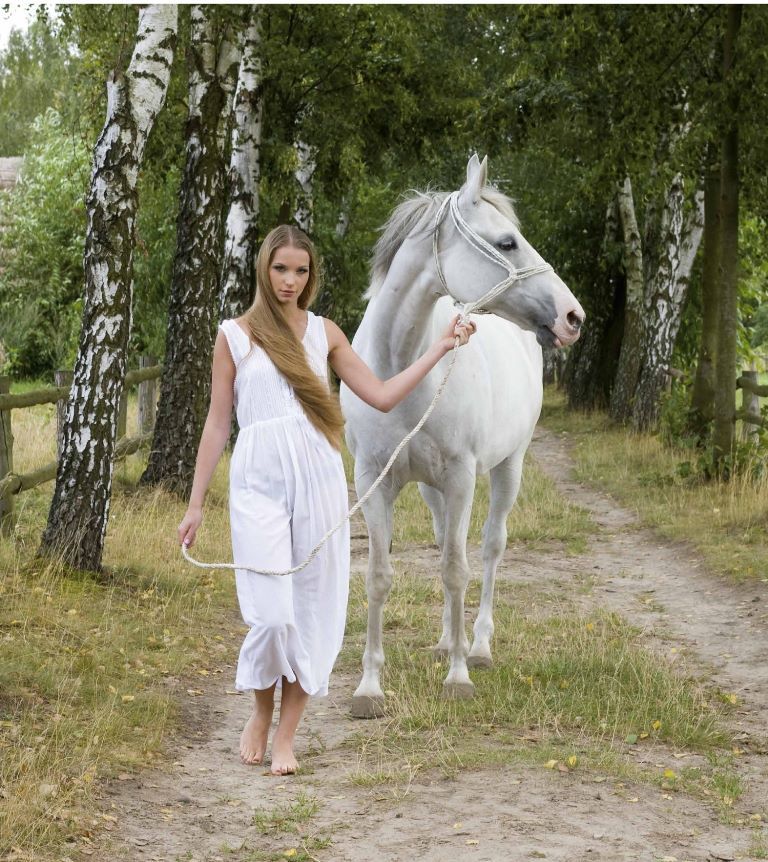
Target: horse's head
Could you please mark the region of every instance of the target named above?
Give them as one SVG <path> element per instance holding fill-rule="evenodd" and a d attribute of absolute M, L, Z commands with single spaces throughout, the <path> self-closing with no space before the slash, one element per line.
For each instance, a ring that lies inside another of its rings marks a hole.
<path fill-rule="evenodd" d="M 474 154 L 468 162 L 466 183 L 445 201 L 441 214 L 435 249 L 437 268 L 444 287 L 453 298 L 463 303 L 475 303 L 535 334 L 540 345 L 560 347 L 576 342 L 585 317 L 582 307 L 561 279 L 522 235 L 510 201 L 502 194 L 487 187 L 487 158 L 481 162 Z"/>

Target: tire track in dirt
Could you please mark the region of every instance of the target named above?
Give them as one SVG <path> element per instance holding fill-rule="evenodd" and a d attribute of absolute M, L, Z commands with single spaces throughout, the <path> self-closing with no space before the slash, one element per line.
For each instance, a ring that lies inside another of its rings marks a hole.
<path fill-rule="evenodd" d="M 321 862 L 402 862 L 416 858 L 424 862 L 550 859 L 565 862 L 655 862 L 666 857 L 684 861 L 745 859 L 753 831 L 741 825 L 720 823 L 711 805 L 696 799 L 577 770 L 569 774 L 512 765 L 473 769 L 471 764 L 454 779 L 445 779 L 436 769 L 419 772 L 407 788 L 361 787 L 349 782 L 357 764 L 345 739 L 371 725 L 351 720 L 347 710 L 358 674 L 334 673 L 330 697 L 311 700 L 297 751 L 305 772 L 293 779 L 269 777 L 263 768 L 245 767 L 237 759 L 238 736 L 250 710 L 250 698 L 225 694 L 230 683 L 210 684 L 205 696 L 192 700 L 183 736 L 171 743 L 178 757 L 166 767 L 105 785 L 104 808 L 118 823 L 91 859 L 159 862 L 238 862 L 274 857 L 301 845 L 293 835 L 263 836 L 253 822 L 254 811 L 273 810 L 309 794 L 321 805 L 306 831 L 333 843 L 306 856 Z M 735 586 L 709 575 L 685 548 L 667 544 L 638 526 L 636 518 L 602 493 L 573 481 L 567 439 L 540 429 L 531 448 L 537 461 L 569 499 L 590 511 L 598 527 L 586 554 L 566 558 L 560 549 L 529 550 L 509 547 L 498 576 L 556 591 L 588 608 L 610 607 L 644 630 L 646 644 L 667 654 L 675 647 L 687 665 L 741 699 L 732 727 L 745 754 L 738 760 L 749 787 L 735 814 L 747 818 L 752 811 L 767 815 L 768 791 L 764 738 L 768 699 L 768 591 L 765 584 Z M 420 546 L 394 553 L 395 560 L 432 578 L 439 565 L 438 551 Z M 360 537 L 353 542 L 353 573 L 364 574 L 367 544 Z M 481 573 L 480 549 L 472 547 L 469 559 L 476 577 Z M 638 755 L 650 763 L 663 753 L 650 745 Z M 234 665 L 220 679 L 234 678 Z"/>

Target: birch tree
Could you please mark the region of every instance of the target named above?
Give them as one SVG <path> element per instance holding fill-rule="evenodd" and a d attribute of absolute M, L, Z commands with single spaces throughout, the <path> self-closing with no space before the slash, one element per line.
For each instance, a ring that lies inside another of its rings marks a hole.
<path fill-rule="evenodd" d="M 140 480 L 142 484 L 162 484 L 185 497 L 191 490 L 196 454 L 209 402 L 211 360 L 218 308 L 218 292 L 222 260 L 222 232 L 225 196 L 226 148 L 230 132 L 233 95 L 239 66 L 239 50 L 226 27 L 221 27 L 211 6 L 190 6 L 189 85 L 185 164 L 181 185 L 176 248 L 170 293 L 165 357 L 156 423 L 148 465 Z"/>
<path fill-rule="evenodd" d="M 703 228 L 703 192 L 696 191 L 690 213 L 684 214 L 684 191 L 682 175 L 678 174 L 673 180 L 668 192 L 661 218 L 661 225 L 656 264 L 646 286 L 644 308 L 647 326 L 640 363 L 641 370 L 634 396 L 632 411 L 632 423 L 636 430 L 648 430 L 654 428 L 658 421 L 662 395 L 667 379 L 667 374 L 679 329 L 693 265 L 700 244 Z"/>
<path fill-rule="evenodd" d="M 296 200 L 296 208 L 294 214 L 294 220 L 297 226 L 307 234 L 311 234 L 313 229 L 314 189 L 313 179 L 316 168 L 316 156 L 314 148 L 304 140 L 298 140 L 294 146 L 297 159 L 297 166 L 294 173 L 297 187 Z"/>
<path fill-rule="evenodd" d="M 618 190 L 617 201 L 624 244 L 624 266 L 626 282 L 625 322 L 619 361 L 611 397 L 610 414 L 614 421 L 625 422 L 631 417 L 633 398 L 640 374 L 642 361 L 642 348 L 645 332 L 643 257 L 642 241 L 637 221 L 630 177 L 626 176 Z"/>
<path fill-rule="evenodd" d="M 259 195 L 263 103 L 261 10 L 259 6 L 252 6 L 248 13 L 234 103 L 234 119 L 229 174 L 229 196 L 230 202 L 225 229 L 224 257 L 220 293 L 219 319 L 241 316 L 252 301 L 254 284 L 253 267 L 256 253 L 260 204 Z"/>
<path fill-rule="evenodd" d="M 65 428 L 54 493 L 39 551 L 42 555 L 60 555 L 69 565 L 88 570 L 100 569 L 109 511 L 118 410 L 126 369 L 126 351 L 131 325 L 134 239 L 137 207 L 136 183 L 148 136 L 165 101 L 177 32 L 177 5 L 147 5 L 140 10 L 136 44 L 126 71 L 115 69 L 107 83 L 107 118 L 94 150 L 92 175 L 87 200 L 87 227 L 84 256 L 85 286 L 83 318 L 72 387 L 67 402 Z"/>

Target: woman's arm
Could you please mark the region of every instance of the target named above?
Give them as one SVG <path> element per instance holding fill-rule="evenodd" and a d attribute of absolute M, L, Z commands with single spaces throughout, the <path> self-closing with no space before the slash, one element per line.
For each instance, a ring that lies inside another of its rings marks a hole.
<path fill-rule="evenodd" d="M 215 342 L 213 359 L 211 401 L 198 450 L 192 488 L 187 512 L 178 528 L 179 542 L 191 546 L 194 542 L 196 532 L 202 521 L 202 508 L 209 483 L 229 437 L 234 396 L 235 366 L 224 333 L 220 331 Z"/>
<path fill-rule="evenodd" d="M 325 319 L 329 350 L 329 361 L 336 375 L 360 398 L 371 406 L 383 412 L 388 412 L 407 396 L 446 353 L 453 349 L 456 336 L 460 338 L 460 344 L 465 344 L 476 330 L 475 323 L 458 325 L 459 315 L 455 316 L 442 338 L 436 342 L 418 359 L 404 370 L 388 380 L 381 381 L 354 351 L 341 329 L 332 321 Z"/>

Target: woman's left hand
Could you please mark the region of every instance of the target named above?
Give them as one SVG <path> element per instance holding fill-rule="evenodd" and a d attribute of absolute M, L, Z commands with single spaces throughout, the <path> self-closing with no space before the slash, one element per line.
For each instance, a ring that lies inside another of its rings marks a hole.
<path fill-rule="evenodd" d="M 441 341 L 447 353 L 454 348 L 456 336 L 460 341 L 460 346 L 466 344 L 470 338 L 477 330 L 476 324 L 472 321 L 464 322 L 459 324 L 460 315 L 457 314 L 452 320 Z"/>

